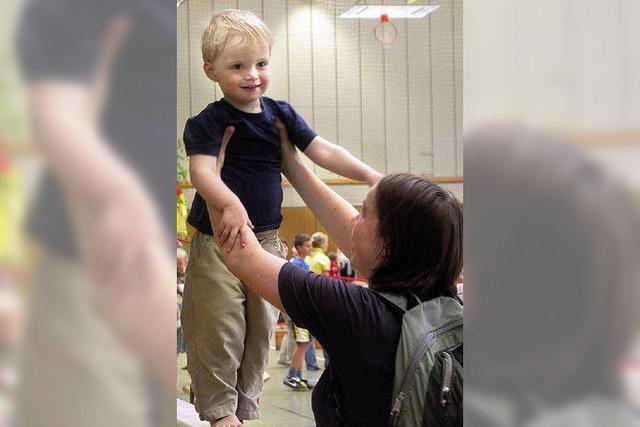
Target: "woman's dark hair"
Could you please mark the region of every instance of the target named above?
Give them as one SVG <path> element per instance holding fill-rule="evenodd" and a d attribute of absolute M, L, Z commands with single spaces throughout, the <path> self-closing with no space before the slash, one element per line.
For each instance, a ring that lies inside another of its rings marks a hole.
<path fill-rule="evenodd" d="M 379 218 L 378 233 L 384 244 L 383 261 L 372 273 L 370 280 L 372 287 L 379 289 L 391 289 L 406 288 L 424 300 L 444 295 L 456 296 L 456 281 L 460 275 L 463 264 L 463 214 L 460 202 L 449 192 L 429 180 L 411 174 L 399 173 L 385 176 L 378 184 L 376 198 L 377 213 Z"/>

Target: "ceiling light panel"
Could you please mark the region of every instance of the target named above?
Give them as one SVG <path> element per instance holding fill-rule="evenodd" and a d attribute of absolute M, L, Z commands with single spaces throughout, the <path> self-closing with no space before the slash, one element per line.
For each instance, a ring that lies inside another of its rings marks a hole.
<path fill-rule="evenodd" d="M 355 5 L 350 9 L 338 16 L 342 19 L 379 19 L 383 15 L 387 15 L 389 19 L 408 18 L 423 18 L 440 7 L 436 5 L 408 6 L 396 6 L 388 5 L 384 6 L 362 5 Z"/>

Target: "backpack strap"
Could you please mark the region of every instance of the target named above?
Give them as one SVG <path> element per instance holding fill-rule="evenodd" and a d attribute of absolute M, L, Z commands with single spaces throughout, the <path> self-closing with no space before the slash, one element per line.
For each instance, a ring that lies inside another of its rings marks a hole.
<path fill-rule="evenodd" d="M 375 290 L 370 288 L 368 289 L 395 312 L 402 316 L 409 310 L 422 302 L 422 300 L 416 295 L 409 291 L 403 290 L 396 292 Z"/>

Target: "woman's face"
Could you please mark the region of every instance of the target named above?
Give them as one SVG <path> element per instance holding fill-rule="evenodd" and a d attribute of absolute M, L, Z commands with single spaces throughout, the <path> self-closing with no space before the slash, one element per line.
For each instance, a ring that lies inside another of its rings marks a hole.
<path fill-rule="evenodd" d="M 363 211 L 354 219 L 352 231 L 353 251 L 350 257 L 351 262 L 361 275 L 368 278 L 373 270 L 382 261 L 383 248 L 383 244 L 377 233 L 378 221 L 378 216 L 376 202 L 377 185 L 372 187 L 363 203 Z"/>

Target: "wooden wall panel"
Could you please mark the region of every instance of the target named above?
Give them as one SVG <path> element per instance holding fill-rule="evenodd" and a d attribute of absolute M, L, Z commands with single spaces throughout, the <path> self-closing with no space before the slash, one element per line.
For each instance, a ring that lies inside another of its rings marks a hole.
<path fill-rule="evenodd" d="M 296 234 L 303 233 L 311 235 L 315 232 L 319 231 L 328 234 L 325 228 L 319 222 L 308 208 L 304 207 L 290 207 L 282 209 L 283 221 L 279 233 L 282 239 L 286 240 L 290 247 L 293 247 L 294 238 Z M 337 250 L 337 246 L 329 234 L 329 252 Z M 356 209 L 361 210 L 361 206 L 356 206 Z"/>
<path fill-rule="evenodd" d="M 293 245 L 295 234 L 304 233 L 311 234 L 316 231 L 316 219 L 307 208 L 299 207 L 282 208 L 283 222 L 279 231 L 282 239 L 286 240 L 291 248 Z"/>

